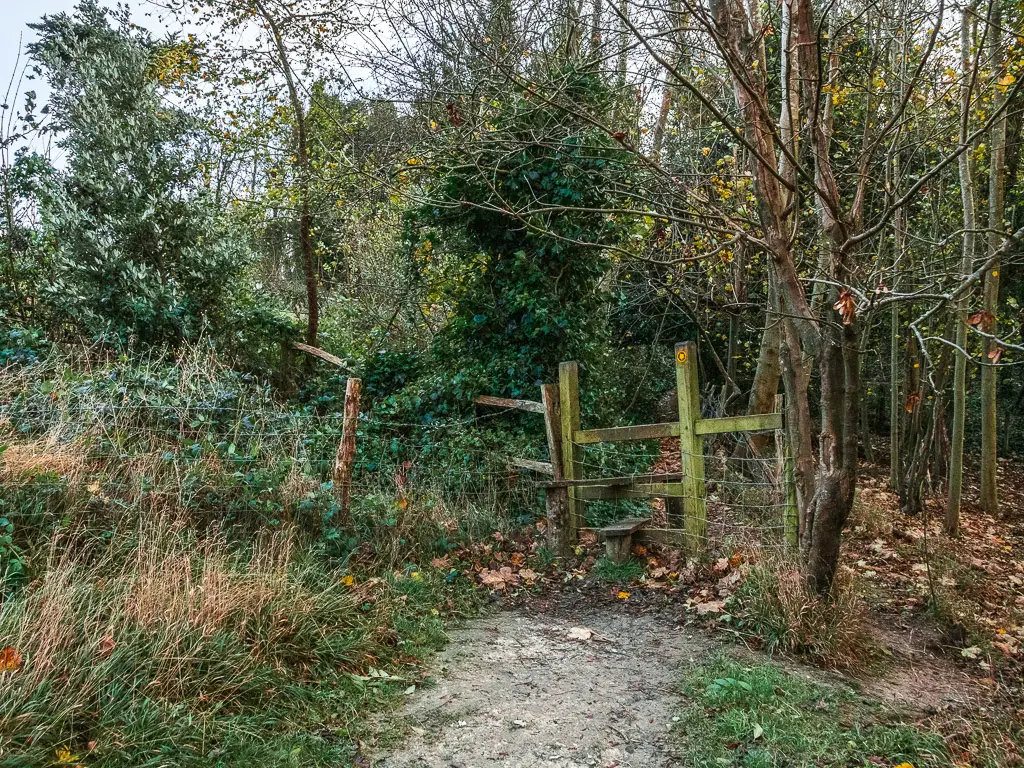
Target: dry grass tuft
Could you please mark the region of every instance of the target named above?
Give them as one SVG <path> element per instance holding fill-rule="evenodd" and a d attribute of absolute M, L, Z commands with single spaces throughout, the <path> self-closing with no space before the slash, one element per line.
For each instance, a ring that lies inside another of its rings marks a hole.
<path fill-rule="evenodd" d="M 870 634 L 866 621 L 866 606 L 858 593 L 849 570 L 840 569 L 830 597 L 826 599 L 814 593 L 808 586 L 796 562 L 778 555 L 767 555 L 748 566 L 736 595 L 744 625 L 755 630 L 768 650 L 795 654 L 808 657 L 825 666 L 833 668 L 854 668 L 864 666 L 870 658 Z"/>
<path fill-rule="evenodd" d="M 88 451 L 82 443 L 76 440 L 64 440 L 58 430 L 50 433 L 44 438 L 27 441 L 11 442 L 4 451 L 0 453 L 0 481 L 17 482 L 25 478 L 45 474 L 53 474 L 71 483 L 79 482 L 85 475 L 88 469 Z"/>

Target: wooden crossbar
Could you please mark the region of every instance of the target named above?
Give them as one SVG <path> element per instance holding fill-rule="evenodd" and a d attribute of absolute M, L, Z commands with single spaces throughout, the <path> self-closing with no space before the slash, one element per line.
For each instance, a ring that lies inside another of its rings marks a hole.
<path fill-rule="evenodd" d="M 586 500 L 610 500 L 632 498 L 685 498 L 683 483 L 679 482 L 667 482 L 663 483 L 635 483 L 627 485 L 601 486 L 590 486 L 578 487 L 574 489 L 578 498 Z"/>
<path fill-rule="evenodd" d="M 573 438 L 575 443 L 583 445 L 611 442 L 621 442 L 678 437 L 680 433 L 680 422 L 662 423 L 582 430 L 575 431 Z M 768 431 L 782 428 L 782 413 L 777 413 L 734 416 L 708 419 L 698 419 L 695 423 L 695 435 L 705 435 L 744 431 Z"/>
<path fill-rule="evenodd" d="M 750 431 L 764 431 L 782 429 L 782 413 L 769 413 L 767 414 L 755 414 L 706 419 L 700 419 L 695 422 L 695 434 L 700 435 L 718 434 L 731 432 Z"/>
<path fill-rule="evenodd" d="M 532 413 L 543 414 L 545 413 L 544 405 L 540 402 L 526 400 L 488 396 L 487 395 L 474 397 L 473 403 L 486 406 L 520 410 Z"/>
<path fill-rule="evenodd" d="M 556 481 L 541 483 L 541 487 L 549 488 L 566 487 L 573 487 L 577 488 L 599 486 L 626 486 L 639 483 L 650 483 L 678 481 L 682 479 L 682 473 L 662 473 L 658 474 L 629 475 L 623 476 L 586 478 Z"/>
<path fill-rule="evenodd" d="M 679 422 L 651 424 L 582 430 L 575 431 L 573 438 L 575 443 L 582 445 L 609 442 L 620 442 L 673 437 L 679 437 Z"/>

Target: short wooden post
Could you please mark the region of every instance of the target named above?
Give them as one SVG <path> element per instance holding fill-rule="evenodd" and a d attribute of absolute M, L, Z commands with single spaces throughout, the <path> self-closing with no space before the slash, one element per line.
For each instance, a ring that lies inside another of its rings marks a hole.
<path fill-rule="evenodd" d="M 579 369 L 577 361 L 562 362 L 559 367 L 559 390 L 562 456 L 562 471 L 564 480 L 582 479 L 582 449 L 573 439 L 574 433 L 580 429 L 579 394 Z M 573 544 L 577 541 L 579 528 L 583 519 L 582 500 L 578 495 L 578 489 L 570 486 L 567 490 L 568 504 L 568 516 L 567 539 Z"/>
<path fill-rule="evenodd" d="M 342 433 L 342 437 L 337 450 L 333 476 L 333 485 L 336 499 L 339 506 L 339 518 L 342 525 L 351 526 L 352 522 L 350 505 L 353 468 L 356 451 L 356 438 L 358 426 L 361 384 L 361 379 L 351 377 L 347 380 Z"/>
<path fill-rule="evenodd" d="M 675 351 L 677 382 L 677 395 L 679 410 L 681 467 L 682 474 L 684 527 L 690 547 L 696 550 L 705 547 L 707 535 L 707 520 L 705 490 L 705 470 L 702 437 L 696 433 L 696 423 L 700 417 L 699 387 L 697 361 L 697 346 L 693 341 L 676 344 Z"/>
<path fill-rule="evenodd" d="M 784 416 L 784 427 L 775 431 L 776 450 L 780 488 L 780 499 L 783 521 L 783 535 L 786 545 L 794 549 L 799 546 L 799 517 L 793 461 L 791 455 Z M 778 394 L 775 399 L 775 412 L 786 415 L 783 395 Z"/>
<path fill-rule="evenodd" d="M 549 547 L 560 556 L 569 556 L 573 543 L 569 538 L 570 522 L 568 489 L 564 487 L 553 487 L 545 489 L 545 499 L 547 518 L 547 539 Z M 558 483 L 564 479 L 563 463 L 561 416 L 558 384 L 545 384 L 541 386 L 542 402 L 544 409 L 545 429 L 552 470 L 553 480 Z"/>
<path fill-rule="evenodd" d="M 799 541 L 799 516 L 797 511 L 795 481 L 793 471 L 793 464 L 790 454 L 785 426 L 775 431 L 775 436 L 778 480 L 779 484 L 780 504 L 782 512 L 784 541 L 789 547 L 797 548 Z M 777 394 L 775 400 L 775 413 L 785 414 L 784 405 L 784 395 Z"/>

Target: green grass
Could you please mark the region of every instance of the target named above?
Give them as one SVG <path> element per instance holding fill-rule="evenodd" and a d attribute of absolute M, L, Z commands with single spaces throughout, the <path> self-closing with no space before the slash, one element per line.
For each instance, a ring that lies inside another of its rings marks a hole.
<path fill-rule="evenodd" d="M 369 715 L 400 702 L 410 687 L 426 684 L 419 660 L 445 643 L 445 623 L 472 612 L 475 598 L 470 581 L 443 571 L 414 567 L 378 575 L 334 570 L 297 549 L 286 536 L 273 537 L 245 552 L 232 547 L 222 538 L 156 523 L 141 528 L 133 541 L 100 552 L 70 537 L 55 547 L 41 579 L 0 603 L 0 637 L 23 657 L 19 670 L 4 672 L 0 695 L 0 766 L 6 768 L 78 764 L 92 768 L 282 766 L 350 766 L 357 738 L 365 737 Z"/>
<path fill-rule="evenodd" d="M 632 558 L 623 563 L 618 564 L 606 557 L 601 557 L 595 564 L 593 570 L 594 575 L 600 580 L 612 584 L 627 584 L 643 576 L 644 570 L 643 565 L 638 561 Z"/>
<path fill-rule="evenodd" d="M 723 656 L 704 663 L 695 664 L 687 670 L 683 686 L 688 703 L 680 713 L 675 730 L 687 758 L 686 764 L 699 768 L 808 768 L 912 765 L 919 768 L 952 764 L 942 739 L 935 733 L 919 731 L 895 713 L 846 689 L 813 683 L 789 674 L 773 664 L 746 665 Z"/>

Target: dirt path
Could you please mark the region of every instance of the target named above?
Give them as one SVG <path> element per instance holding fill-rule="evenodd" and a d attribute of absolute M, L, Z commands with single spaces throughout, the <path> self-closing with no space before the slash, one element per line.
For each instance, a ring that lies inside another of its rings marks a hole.
<path fill-rule="evenodd" d="M 606 611 L 532 615 L 508 611 L 478 620 L 452 634 L 452 642 L 437 660 L 437 686 L 414 694 L 404 713 L 413 730 L 406 744 L 373 763 L 381 768 L 574 768 L 658 768 L 676 765 L 669 730 L 678 700 L 674 691 L 680 676 L 679 665 L 705 652 L 709 642 L 662 618 L 610 613 Z"/>

